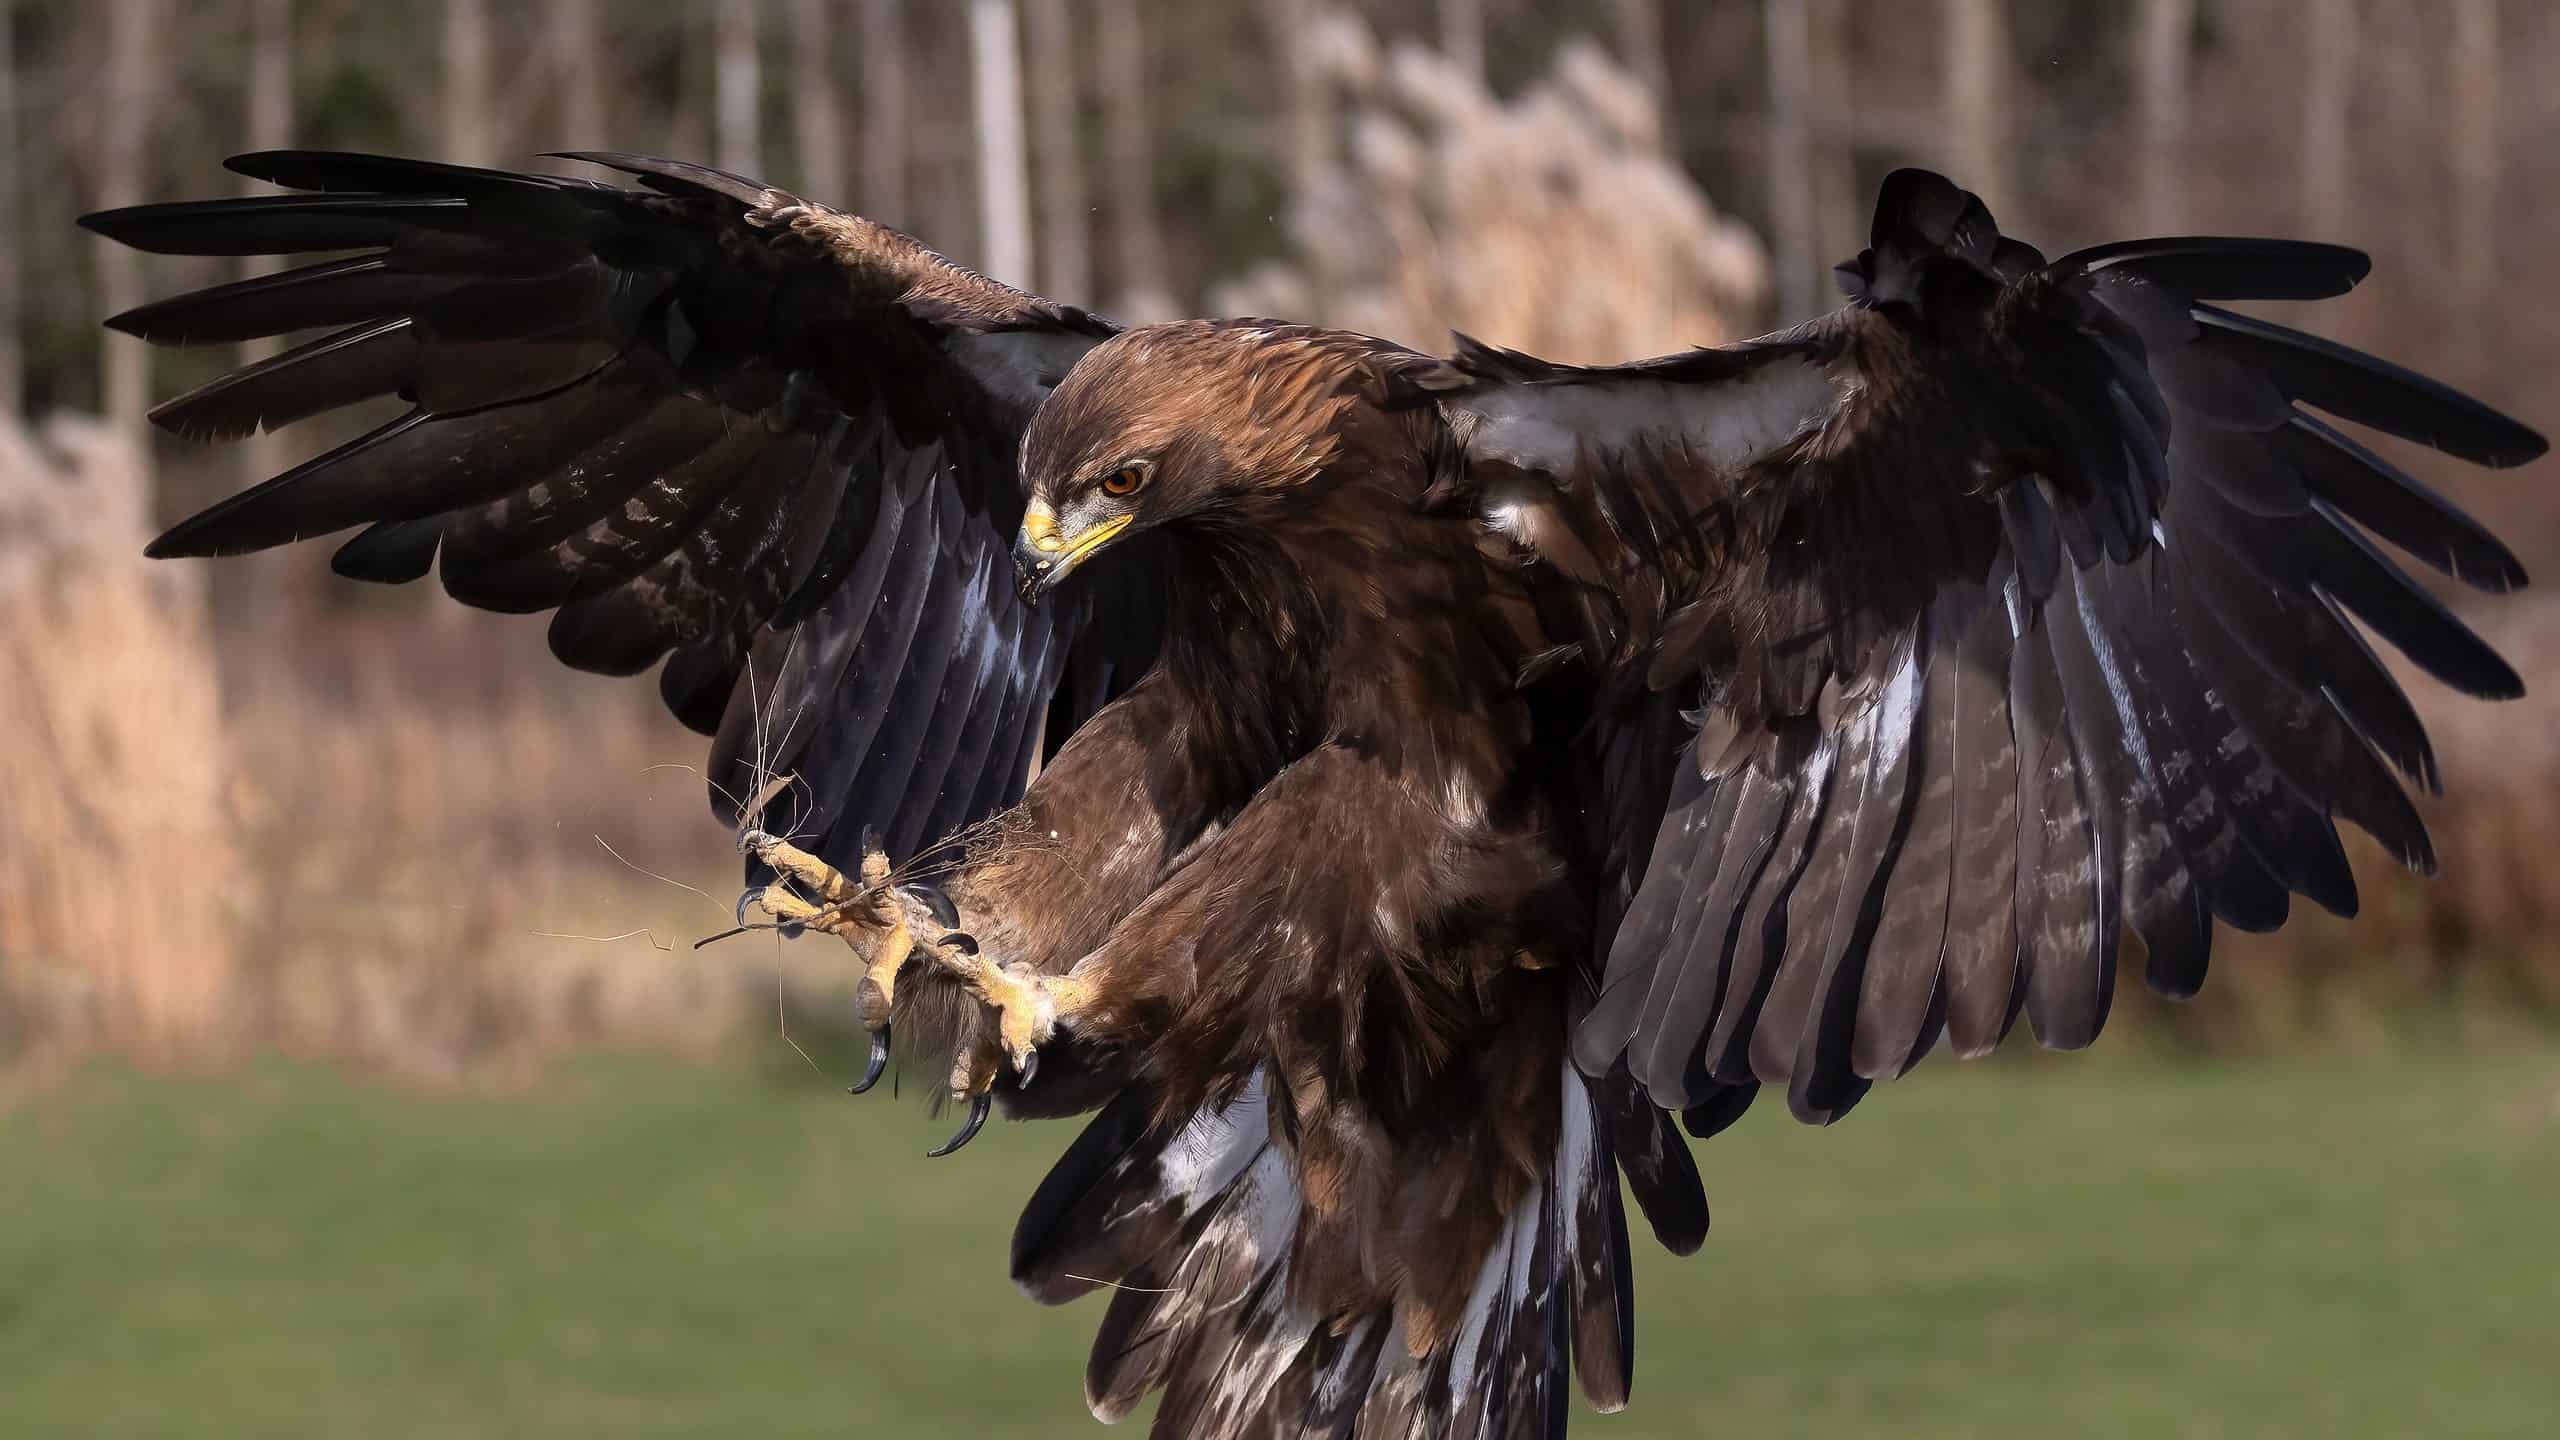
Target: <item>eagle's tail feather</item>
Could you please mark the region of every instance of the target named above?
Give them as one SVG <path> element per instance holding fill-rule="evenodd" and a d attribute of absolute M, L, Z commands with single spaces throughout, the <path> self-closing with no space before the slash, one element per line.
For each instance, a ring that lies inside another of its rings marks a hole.
<path fill-rule="evenodd" d="M 1305 1203 L 1292 1150 L 1274 1135 L 1265 1087 L 1259 1077 L 1232 1100 L 1170 1129 L 1148 1124 L 1150 1097 L 1132 1090 L 1099 1114 L 1037 1190 L 1013 1239 L 1013 1278 L 1032 1298 L 1055 1304 L 1106 1285 L 1115 1289 L 1087 1366 L 1087 1402 L 1106 1421 L 1123 1417 L 1152 1389 L 1164 1390 L 1153 1433 L 1217 1440 L 1251 1437 L 1545 1437 L 1564 1433 L 1569 1361 L 1593 1405 L 1612 1410 L 1625 1402 L 1632 1373 L 1632 1297 L 1627 1232 L 1605 1113 L 1586 1080 L 1565 1064 L 1562 1120 L 1551 1167 L 1515 1204 L 1480 1266 L 1461 1313 L 1418 1353 L 1399 1301 L 1328 1315 L 1308 1306 L 1292 1275 L 1340 1268 L 1299 1252 L 1339 1229 L 1299 1224 Z"/>

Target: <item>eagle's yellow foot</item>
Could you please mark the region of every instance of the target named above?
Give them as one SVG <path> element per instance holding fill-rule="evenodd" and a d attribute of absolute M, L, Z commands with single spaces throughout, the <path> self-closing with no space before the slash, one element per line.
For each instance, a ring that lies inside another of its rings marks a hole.
<path fill-rule="evenodd" d="M 1012 1068 L 1020 1086 L 1029 1086 L 1037 1072 L 1039 1047 L 1054 1038 L 1062 1024 L 1073 1019 L 1089 1000 L 1089 984 L 1071 975 L 1055 975 L 1013 966 L 986 964 L 970 988 L 994 1015 L 994 1036 L 979 1045 Z"/>
<path fill-rule="evenodd" d="M 767 832 L 751 830 L 740 835 L 741 848 L 777 873 L 774 882 L 741 898 L 785 925 L 836 935 L 868 959 L 856 999 L 856 1018 L 870 1033 L 873 1048 L 865 1076 L 850 1089 L 859 1095 L 876 1083 L 888 1059 L 891 1017 L 901 973 L 912 961 L 965 986 L 992 1014 L 992 1025 L 959 1053 L 951 1074 L 951 1092 L 970 1107 L 963 1128 L 934 1155 L 948 1154 L 973 1137 L 986 1119 L 996 1078 L 1009 1066 L 1022 1086 L 1030 1084 L 1038 1069 L 1038 1049 L 1089 999 L 1087 982 L 1006 965 L 982 954 L 974 938 L 956 929 L 959 918 L 946 896 L 928 886 L 895 884 L 889 860 L 874 836 L 866 835 L 857 879 Z"/>
<path fill-rule="evenodd" d="M 922 958 L 948 968 L 962 954 L 975 954 L 975 941 L 955 930 L 956 917 L 947 898 L 929 887 L 893 885 L 890 863 L 875 835 L 866 833 L 857 876 L 848 876 L 815 856 L 770 833 L 751 829 L 740 834 L 740 849 L 776 872 L 774 881 L 741 897 L 740 914 L 750 905 L 767 913 L 789 931 L 808 929 L 837 936 L 859 955 L 868 952 L 855 1003 L 857 1021 L 869 1032 L 870 1052 L 863 1077 L 848 1089 L 856 1095 L 871 1089 L 885 1070 L 890 1055 L 892 1015 L 899 976 L 910 960 Z M 919 925 L 929 923 L 938 939 L 919 942 Z"/>
<path fill-rule="evenodd" d="M 980 960 L 980 968 L 965 981 L 994 1017 L 993 1033 L 964 1048 L 955 1059 L 950 1079 L 952 1097 L 968 1104 L 967 1115 L 960 1130 L 929 1157 L 948 1155 L 975 1137 L 991 1110 L 993 1085 L 1008 1064 L 1017 1076 L 1017 1086 L 1029 1086 L 1037 1074 L 1039 1047 L 1055 1036 L 1062 1021 L 1071 1018 L 1089 999 L 1089 986 L 1075 977 L 1052 975 Z"/>

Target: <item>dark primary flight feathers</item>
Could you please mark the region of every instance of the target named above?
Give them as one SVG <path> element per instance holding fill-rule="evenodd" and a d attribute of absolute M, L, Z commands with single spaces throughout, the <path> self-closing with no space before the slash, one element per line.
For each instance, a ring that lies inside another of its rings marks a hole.
<path fill-rule="evenodd" d="M 1165 1388 L 1160 1434 L 1533 1436 L 1562 1430 L 1568 1364 L 1597 1405 L 1622 1404 L 1632 1378 L 1632 1303 L 1618 1175 L 1673 1249 L 1700 1243 L 1706 1204 L 1673 1116 L 1710 1135 L 1770 1085 L 1802 1119 L 1827 1122 L 1940 1045 L 1979 1055 L 2023 1017 L 2045 1045 L 2084 1046 L 2105 1023 L 2121 952 L 2167 995 L 2202 984 L 2216 925 L 2273 929 L 2298 895 L 2342 915 L 2358 902 L 2335 822 L 2350 820 L 2421 871 L 2435 861 L 2406 785 L 2437 783 L 2427 735 L 2366 633 L 2464 693 L 2515 696 L 2516 673 L 2401 567 L 2407 559 L 2493 592 L 2526 578 L 2498 540 L 2353 433 L 2371 429 L 2490 467 L 2540 456 L 2534 432 L 2423 376 L 2216 303 L 2337 296 L 2365 277 L 2365 257 L 2331 245 L 2209 237 L 2127 241 L 2046 261 L 1947 180 L 1907 169 L 1888 179 L 1842 310 L 1764 339 L 1614 367 L 1571 368 L 1465 341 L 1446 359 L 1303 326 L 1209 321 L 1131 331 L 959 269 L 896 232 L 729 174 L 637 156 L 588 155 L 641 189 L 344 154 L 268 153 L 232 167 L 305 194 L 122 209 L 83 223 L 144 250 L 342 256 L 141 307 L 108 323 L 159 343 L 318 336 L 164 404 L 154 418 L 185 435 L 231 437 L 378 400 L 397 413 L 349 443 L 174 527 L 154 555 L 225 555 L 352 528 L 335 567 L 360 580 L 440 579 L 467 604 L 552 615 L 551 645 L 572 666 L 658 679 L 732 796 L 796 773 L 757 823 L 850 870 L 871 827 L 896 860 L 1009 809 L 1060 844 L 981 839 L 950 890 L 964 925 L 1023 976 L 1085 984 L 1022 1111 L 1102 1110 L 1033 1199 L 1012 1253 L 1016 1280 L 1050 1302 L 1118 1281 L 1087 1380 L 1098 1414 Z"/>

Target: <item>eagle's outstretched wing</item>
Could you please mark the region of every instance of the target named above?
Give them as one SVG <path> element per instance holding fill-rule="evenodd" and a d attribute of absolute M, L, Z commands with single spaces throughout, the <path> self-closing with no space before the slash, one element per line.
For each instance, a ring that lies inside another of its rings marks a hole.
<path fill-rule="evenodd" d="M 153 419 L 187 436 L 238 436 L 388 396 L 407 408 L 379 427 L 175 526 L 152 546 L 154 555 L 238 554 L 363 525 L 334 560 L 342 575 L 398 583 L 436 571 L 456 599 L 503 612 L 555 611 L 549 641 L 570 666 L 635 674 L 660 660 L 663 698 L 688 725 L 714 736 L 715 787 L 744 799 L 768 772 L 800 775 L 761 821 L 843 859 L 867 822 L 900 857 L 1016 797 L 1054 696 L 1051 744 L 1148 658 L 1156 610 L 1123 591 L 1148 582 L 1144 566 L 1124 566 L 1109 587 L 1036 612 L 1018 603 L 1007 550 L 1024 506 L 1015 466 L 1020 433 L 1051 386 L 1114 326 L 956 267 L 907 237 L 729 173 L 617 154 L 574 156 L 636 176 L 645 189 L 361 155 L 279 151 L 232 160 L 240 173 L 311 193 L 135 207 L 85 217 L 87 228 L 148 251 L 194 255 L 331 254 L 339 257 L 146 305 L 108 323 L 159 344 L 207 343 L 318 330 L 318 337 L 164 404 Z"/>
<path fill-rule="evenodd" d="M 2462 581 L 2496 591 L 2525 583 L 2516 559 L 2479 525 L 2322 417 L 2352 421 L 2484 465 L 2515 466 L 2544 453 L 2541 437 L 2474 401 L 2384 362 L 2205 302 L 2334 296 L 2365 274 L 2365 257 L 2330 245 L 2180 238 L 2107 246 L 2052 261 L 1997 232 L 1979 201 L 1935 175 L 1903 170 L 1885 185 L 1871 249 L 1842 269 L 1852 306 L 1768 341 L 1608 369 L 1569 369 L 1472 346 L 1455 358 L 1480 384 L 1456 400 L 1487 522 L 1561 577 L 1567 624 L 1622 682 L 1602 724 L 1624 910 L 1576 1059 L 1595 1074 L 1618 1062 L 1702 1130 L 1731 1117 L 1758 1083 L 1785 1085 L 1798 1116 L 1824 1121 L 1918 1060 L 1942 1033 L 1965 1054 L 1990 1049 L 2022 1012 L 2046 1045 L 2084 1046 L 2106 1020 L 2120 933 L 2139 935 L 2153 988 L 2184 996 L 2203 980 L 2214 920 L 2257 931 L 2282 923 L 2293 893 L 2345 914 L 2357 897 L 2332 819 L 2350 819 L 2420 870 L 2433 852 L 2399 777 L 2433 785 L 2436 763 L 2412 708 L 2358 631 L 2368 627 L 2436 678 L 2475 696 L 2517 695 L 2516 673 L 2383 553 L 2375 536 Z M 1680 706 L 1697 723 L 1676 764 L 1664 714 Z"/>

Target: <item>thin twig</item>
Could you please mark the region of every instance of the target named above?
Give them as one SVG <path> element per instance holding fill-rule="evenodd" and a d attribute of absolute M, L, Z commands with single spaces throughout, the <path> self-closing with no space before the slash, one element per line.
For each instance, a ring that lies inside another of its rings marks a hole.
<path fill-rule="evenodd" d="M 590 836 L 614 859 L 638 873 L 699 897 L 717 908 L 719 903 L 708 894 L 692 886 L 657 873 L 640 866 L 624 857 L 597 833 Z"/>
<path fill-rule="evenodd" d="M 647 774 L 663 770 L 675 770 L 690 773 L 718 793 L 735 809 L 744 810 L 735 795 L 698 767 L 680 762 L 658 762 L 644 767 L 640 773 Z"/>
<path fill-rule="evenodd" d="M 627 939 L 636 936 L 646 936 L 651 946 L 662 952 L 673 952 L 672 943 L 660 941 L 651 929 L 644 927 L 608 936 L 601 936 L 556 932 L 534 931 L 528 933 L 537 938 L 584 941 L 595 943 L 609 943 Z"/>
<path fill-rule="evenodd" d="M 785 978 L 778 967 L 775 973 L 777 1030 L 780 1035 L 809 1065 L 814 1072 L 824 1077 L 827 1071 L 788 1033 L 785 1003 Z M 781 941 L 777 935 L 777 951 Z"/>
<path fill-rule="evenodd" d="M 1181 1287 L 1145 1287 L 1130 1285 L 1123 1282 L 1103 1279 L 1070 1272 L 1060 1272 L 1064 1278 L 1081 1282 L 1135 1293 L 1158 1294 L 1181 1294 Z"/>

